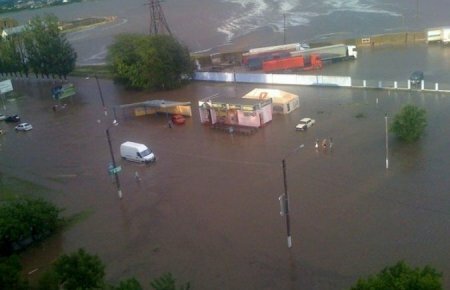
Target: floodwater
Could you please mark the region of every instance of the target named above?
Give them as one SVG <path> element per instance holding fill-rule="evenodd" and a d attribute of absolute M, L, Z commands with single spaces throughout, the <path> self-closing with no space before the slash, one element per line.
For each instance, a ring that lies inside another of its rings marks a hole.
<path fill-rule="evenodd" d="M 64 110 L 53 112 L 49 81 L 23 80 L 13 81 L 14 89 L 25 96 L 6 103 L 8 113 L 17 113 L 34 127 L 31 132 L 15 133 L 12 125 L 1 123 L 2 128 L 9 130 L 0 140 L 0 170 L 40 183 L 55 190 L 44 197 L 65 208 L 65 215 L 87 212 L 88 217 L 26 256 L 25 272 L 36 270 L 29 277 L 34 279 L 60 254 L 74 251 L 81 247 L 99 256 L 106 264 L 107 280 L 113 283 L 134 276 L 147 288 L 151 279 L 171 271 L 179 282 L 191 281 L 193 289 L 346 289 L 362 276 L 367 276 L 402 259 L 414 266 L 431 265 L 444 273 L 444 288 L 450 287 L 450 254 L 447 249 L 450 238 L 450 198 L 447 193 L 450 184 L 446 174 L 450 168 L 447 156 L 450 132 L 449 123 L 450 99 L 448 95 L 416 92 L 390 92 L 374 90 L 273 86 L 300 95 L 301 108 L 286 116 L 275 115 L 272 122 L 252 136 L 235 135 L 211 129 L 199 123 L 197 100 L 218 93 L 223 96 L 242 96 L 256 86 L 251 84 L 194 83 L 180 90 L 154 93 L 127 92 L 106 79 L 100 81 L 106 107 L 149 99 L 166 99 L 192 102 L 193 116 L 183 125 L 168 129 L 165 115 L 134 117 L 128 112 L 118 112 L 119 127 L 112 127 L 112 111 L 105 117 L 95 79 L 71 79 L 79 91 Z M 428 126 L 425 135 L 416 145 L 401 144 L 389 133 L 389 169 L 386 168 L 385 112 L 390 118 L 409 102 L 427 109 Z M 148 166 L 122 161 L 118 152 L 120 143 L 128 140 L 144 143 L 151 147 L 158 159 L 156 163 Z M 283 192 L 282 158 L 286 160 L 293 247 L 287 248 L 285 218 L 281 217 L 278 198 Z M 119 175 L 123 199 L 118 198 L 117 189 L 107 171 L 110 158 L 105 131 L 109 127 L 115 158 L 123 168 Z M 301 117 L 313 117 L 317 124 L 305 132 L 295 132 L 295 125 Z M 333 152 L 314 149 L 314 141 L 333 137 Z M 143 180 L 135 181 L 136 170 Z M 293 152 L 302 143 L 304 148 Z"/>

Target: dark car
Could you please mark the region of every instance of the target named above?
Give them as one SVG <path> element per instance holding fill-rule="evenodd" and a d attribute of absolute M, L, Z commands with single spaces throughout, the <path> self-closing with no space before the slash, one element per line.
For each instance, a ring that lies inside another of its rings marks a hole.
<path fill-rule="evenodd" d="M 20 117 L 17 115 L 12 115 L 7 117 L 6 116 L 5 122 L 18 122 L 20 121 Z"/>
<path fill-rule="evenodd" d="M 409 79 L 412 85 L 417 85 L 421 84 L 422 80 L 424 80 L 424 75 L 422 71 L 414 71 L 411 75 Z"/>

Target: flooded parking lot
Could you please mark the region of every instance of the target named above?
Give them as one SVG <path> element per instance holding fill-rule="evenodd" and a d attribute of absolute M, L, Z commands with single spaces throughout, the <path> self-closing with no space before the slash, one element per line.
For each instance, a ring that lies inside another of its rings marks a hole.
<path fill-rule="evenodd" d="M 443 94 L 425 94 L 418 91 L 396 91 L 277 86 L 270 86 L 300 95 L 300 108 L 289 115 L 275 115 L 272 122 L 251 136 L 225 133 L 200 124 L 197 101 L 217 93 L 223 96 L 242 96 L 256 86 L 251 84 L 194 83 L 178 91 L 151 93 L 126 92 L 109 81 L 100 81 L 107 107 L 149 99 L 163 99 L 192 102 L 193 115 L 183 126 L 167 127 L 166 115 L 135 117 L 118 111 L 119 126 L 112 127 L 112 111 L 105 117 L 94 79 L 71 79 L 79 91 L 64 110 L 53 112 L 49 82 L 14 81 L 14 88 L 24 96 L 7 103 L 7 113 L 19 113 L 23 121 L 33 124 L 33 131 L 16 134 L 9 124 L 0 124 L 9 131 L 1 139 L 0 163 L 2 171 L 38 182 L 57 190 L 46 197 L 66 209 L 66 215 L 88 211 L 89 217 L 35 251 L 26 260 L 26 270 L 42 268 L 62 252 L 71 252 L 81 247 L 100 256 L 107 266 L 107 277 L 111 282 L 135 275 L 146 287 L 150 280 L 165 272 L 172 272 L 179 282 L 191 281 L 194 289 L 247 289 L 346 289 L 361 276 L 366 276 L 402 259 L 415 266 L 430 264 L 444 273 L 445 288 L 450 287 L 448 242 L 450 238 L 450 198 L 448 194 L 449 180 L 445 175 L 450 169 L 448 157 L 450 97 Z M 385 169 L 385 114 L 391 117 L 409 102 L 426 109 L 428 122 L 425 136 L 416 144 L 408 145 L 399 142 L 389 134 L 389 170 Z M 119 145 L 126 140 L 147 144 L 156 154 L 158 161 L 148 166 L 121 161 L 120 177 L 123 199 L 118 198 L 117 189 L 107 171 L 110 158 L 105 130 L 109 129 L 116 159 L 120 160 Z M 293 248 L 287 249 L 285 220 L 280 215 L 278 197 L 283 193 L 282 159 L 286 159 Z M 314 149 L 315 139 L 333 137 L 333 152 Z M 305 132 L 295 131 L 295 126 L 302 117 L 313 117 L 317 123 Z M 143 180 L 136 183 L 135 171 Z M 304 148 L 293 152 L 302 143 Z"/>

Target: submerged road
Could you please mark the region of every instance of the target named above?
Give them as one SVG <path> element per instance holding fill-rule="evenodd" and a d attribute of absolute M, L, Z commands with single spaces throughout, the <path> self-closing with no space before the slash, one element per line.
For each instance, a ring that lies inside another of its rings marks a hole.
<path fill-rule="evenodd" d="M 100 256 L 107 266 L 107 279 L 114 282 L 135 275 L 146 287 L 150 280 L 166 272 L 172 272 L 179 282 L 190 281 L 195 289 L 261 289 L 346 289 L 358 279 L 402 259 L 415 266 L 431 265 L 444 273 L 445 289 L 450 286 L 448 241 L 450 237 L 450 199 L 446 193 L 450 183 L 444 174 L 450 170 L 450 164 L 443 156 L 447 155 L 450 129 L 441 125 L 450 122 L 450 97 L 442 94 L 423 94 L 418 91 L 393 93 L 376 90 L 317 88 L 284 86 L 276 87 L 300 95 L 301 108 L 287 116 L 275 115 L 272 123 L 250 136 L 235 135 L 213 130 L 199 123 L 197 100 L 218 93 L 224 96 L 241 96 L 255 87 L 249 84 L 194 83 L 180 90 L 150 94 L 126 92 L 109 81 L 100 81 L 107 106 L 149 99 L 166 99 L 193 102 L 193 115 L 185 125 L 168 129 L 165 115 L 134 118 L 128 114 L 118 114 L 119 126 L 110 129 L 114 151 L 119 161 L 119 144 L 127 140 L 145 143 L 153 149 L 158 158 L 156 164 L 148 166 L 121 161 L 120 179 L 124 196 L 121 201 L 106 169 L 110 161 L 105 129 L 111 126 L 112 113 L 105 117 L 94 79 L 71 79 L 79 91 L 65 110 L 53 112 L 49 95 L 51 83 L 31 81 L 14 81 L 14 88 L 24 96 L 7 102 L 7 112 L 17 112 L 35 128 L 28 133 L 15 133 L 9 124 L 0 125 L 9 132 L 1 138 L 0 166 L 3 172 L 32 180 L 57 191 L 42 195 L 66 209 L 65 214 L 87 213 L 88 217 L 25 256 L 26 272 L 39 268 L 31 278 L 43 271 L 60 254 L 74 251 L 81 247 Z M 413 103 L 427 109 L 429 125 L 424 138 L 416 144 L 404 145 L 390 135 L 390 169 L 385 170 L 385 113 L 392 117 L 406 103 Z M 287 179 L 290 198 L 293 248 L 287 249 L 284 217 L 280 217 L 278 198 L 283 191 L 281 161 L 287 154 Z M 295 125 L 302 116 L 316 118 L 316 125 L 306 132 L 295 132 Z M 314 140 L 331 137 L 334 141 L 333 152 L 314 150 Z M 289 153 L 301 144 L 306 145 L 295 154 Z M 134 175 L 137 170 L 142 180 L 136 183 Z"/>

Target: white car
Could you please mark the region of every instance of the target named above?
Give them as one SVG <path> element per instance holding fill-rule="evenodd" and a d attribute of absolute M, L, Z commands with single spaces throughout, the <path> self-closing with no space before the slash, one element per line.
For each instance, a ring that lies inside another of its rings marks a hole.
<path fill-rule="evenodd" d="M 0 114 L 0 120 L 5 120 L 6 118 L 6 116 L 2 114 Z"/>
<path fill-rule="evenodd" d="M 21 123 L 15 127 L 15 130 L 18 131 L 28 131 L 32 129 L 32 125 L 28 123 Z"/>
<path fill-rule="evenodd" d="M 299 124 L 296 125 L 296 130 L 304 131 L 305 130 L 310 127 L 314 124 L 315 124 L 315 120 L 310 118 L 305 118 L 301 119 Z"/>

